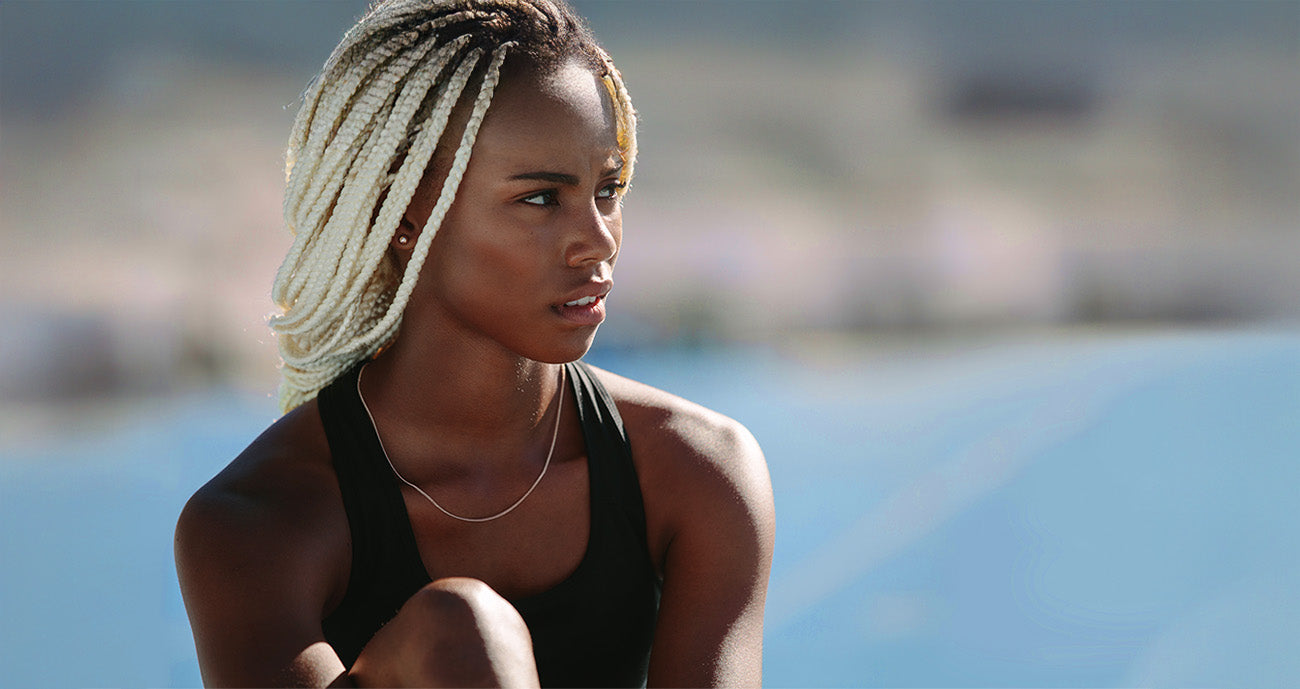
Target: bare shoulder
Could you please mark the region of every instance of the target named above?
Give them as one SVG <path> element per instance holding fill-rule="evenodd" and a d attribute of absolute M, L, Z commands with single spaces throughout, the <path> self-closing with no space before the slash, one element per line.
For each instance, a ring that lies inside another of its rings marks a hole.
<path fill-rule="evenodd" d="M 722 414 L 670 393 L 604 370 L 592 367 L 615 401 L 633 442 L 657 461 L 685 465 L 681 469 L 742 475 L 765 466 L 762 451 L 752 434 L 740 423 Z"/>
<path fill-rule="evenodd" d="M 226 467 L 193 495 L 182 512 L 177 529 L 178 556 L 184 554 L 179 550 L 189 545 L 200 546 L 210 539 L 226 539 L 255 548 L 261 545 L 278 545 L 280 540 L 299 540 L 315 531 L 329 531 L 329 515 L 341 509 L 341 501 L 330 461 L 329 451 L 314 403 L 308 403 L 284 416 L 266 430 Z"/>
<path fill-rule="evenodd" d="M 309 648 L 322 641 L 320 623 L 325 613 L 343 594 L 351 561 L 347 522 L 316 407 L 311 402 L 281 418 L 188 501 L 179 518 L 175 535 L 175 553 L 178 576 L 207 685 L 324 683 L 337 674 L 337 661 L 304 663 Z"/>
<path fill-rule="evenodd" d="M 646 505 L 652 547 L 665 548 L 678 533 L 705 518 L 722 518 L 763 540 L 770 540 L 773 527 L 772 491 L 766 462 L 759 444 L 747 428 L 727 416 L 657 388 L 593 367 L 595 373 L 614 399 L 627 430 Z"/>

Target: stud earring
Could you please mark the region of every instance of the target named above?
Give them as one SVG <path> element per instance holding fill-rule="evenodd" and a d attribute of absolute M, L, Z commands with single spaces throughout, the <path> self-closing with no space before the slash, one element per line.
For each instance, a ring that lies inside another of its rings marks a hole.
<path fill-rule="evenodd" d="M 397 240 L 399 245 L 403 246 L 403 247 L 407 246 L 410 242 L 410 237 L 406 235 L 400 235 Z"/>

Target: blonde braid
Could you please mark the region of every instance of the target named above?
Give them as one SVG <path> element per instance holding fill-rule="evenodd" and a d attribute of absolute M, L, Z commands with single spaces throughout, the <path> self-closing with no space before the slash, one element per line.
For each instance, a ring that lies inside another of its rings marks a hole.
<path fill-rule="evenodd" d="M 328 140 L 325 134 L 337 127 L 339 118 L 343 116 L 352 96 L 365 78 L 369 77 L 375 68 L 390 58 L 406 45 L 407 37 L 403 35 L 390 43 L 378 46 L 365 54 L 361 63 L 351 70 L 338 59 L 332 56 L 322 73 L 313 83 L 304 97 L 304 111 L 296 119 L 290 137 L 288 148 L 289 156 L 286 161 L 286 177 L 291 178 L 300 149 L 310 140 L 317 141 L 323 147 Z M 319 162 L 320 150 L 303 152 L 305 159 Z M 292 185 L 286 191 L 286 201 L 294 199 L 300 195 Z M 322 105 L 335 107 L 327 112 L 317 112 Z M 299 174 L 298 180 L 310 180 L 311 174 Z"/>
<path fill-rule="evenodd" d="M 338 91 L 328 90 L 322 95 L 332 101 L 325 114 L 329 115 L 313 125 L 307 140 L 306 158 L 315 163 L 291 178 L 287 198 L 295 200 L 315 199 L 319 205 L 321 189 L 330 188 L 329 183 L 339 165 L 354 162 L 359 133 L 368 133 L 373 127 L 376 119 L 396 96 L 396 88 L 432 44 L 411 55 L 404 55 L 394 59 L 377 73 L 366 73 L 366 87 L 358 93 L 361 77 L 349 78 Z M 292 201 L 285 205 L 288 215 L 292 217 L 300 208 Z M 319 210 L 312 207 L 310 215 L 315 217 Z M 363 63 L 357 71 L 365 70 L 369 65 Z M 341 113 L 347 113 L 340 124 L 338 118 Z M 403 43 L 410 45 L 404 34 Z M 305 183 L 308 188 L 303 190 L 299 187 Z"/>
<path fill-rule="evenodd" d="M 380 195 L 392 178 L 389 172 L 401 141 L 407 137 L 407 129 L 434 81 L 433 77 L 443 68 L 446 61 L 466 42 L 468 37 L 462 37 L 446 46 L 425 63 L 411 73 L 400 95 L 386 114 L 386 122 L 381 130 L 373 131 L 354 159 L 360 166 L 353 165 L 357 175 L 346 184 L 356 192 L 335 204 L 334 210 L 328 214 L 322 237 L 343 237 L 345 249 L 335 269 L 335 275 L 351 276 L 351 280 L 326 280 L 316 287 L 324 290 L 324 294 L 309 292 L 305 297 L 317 307 L 310 312 L 303 312 L 298 319 L 286 318 L 279 322 L 282 332 L 302 332 L 318 326 L 323 313 L 337 308 L 345 288 L 348 300 L 355 299 L 360 288 L 353 289 L 353 284 L 362 276 L 352 270 L 355 261 L 366 245 L 372 248 L 365 254 L 373 257 L 376 264 L 383 255 L 383 248 L 396 230 L 396 218 L 389 227 L 377 222 L 369 233 L 360 236 L 353 230 L 366 222 Z M 367 266 L 366 277 L 373 271 L 374 264 Z"/>
<path fill-rule="evenodd" d="M 370 275 L 386 256 L 386 247 L 395 233 L 402 213 L 410 202 L 449 119 L 451 112 L 479 59 L 479 53 L 473 52 L 463 60 L 452 77 L 441 88 L 436 106 L 428 122 L 418 133 L 401 167 L 394 177 L 392 186 L 371 231 L 363 239 L 371 246 L 362 271 L 350 273 L 353 278 Z M 321 320 L 331 312 L 318 310 L 323 316 L 290 328 L 276 321 L 274 325 L 282 336 L 300 336 L 309 347 L 292 347 L 293 339 L 282 339 L 282 355 L 287 383 L 292 375 L 296 382 L 312 385 L 330 380 L 346 366 L 335 362 L 317 376 L 307 372 L 326 357 L 344 359 L 349 366 L 356 358 L 373 352 L 377 347 L 368 347 L 370 341 L 358 342 L 355 321 L 357 314 L 372 314 L 374 310 L 353 308 L 354 304 L 333 323 L 325 323 Z M 340 301 L 346 303 L 358 297 L 351 295 L 360 291 L 363 304 L 379 304 L 389 273 L 373 275 L 368 281 L 355 280 L 349 296 Z M 332 332 L 330 339 L 320 342 L 312 340 L 313 333 Z M 353 335 L 353 342 L 345 344 L 341 342 L 345 335 Z M 436 225 L 425 226 L 430 236 L 436 231 Z"/>
<path fill-rule="evenodd" d="M 439 88 L 436 105 L 427 123 L 419 130 L 399 170 L 391 179 L 386 173 L 393 161 L 375 156 L 369 180 L 358 174 L 343 185 L 356 187 L 346 200 L 342 198 L 319 231 L 318 244 L 289 275 L 309 274 L 313 289 L 298 288 L 291 303 L 280 302 L 286 315 L 272 320 L 281 347 L 283 383 L 281 387 L 281 405 L 286 410 L 308 399 L 319 389 L 361 357 L 372 354 L 381 342 L 358 342 L 358 337 L 380 318 L 381 305 L 394 302 L 383 293 L 390 290 L 396 274 L 386 260 L 386 249 L 434 151 L 452 111 L 480 56 L 476 50 L 465 57 L 450 80 Z M 360 233 L 354 231 L 366 207 L 373 207 L 383 184 L 391 181 L 393 186 L 370 232 Z M 332 303 L 326 303 L 331 283 L 347 282 L 348 296 L 340 300 L 337 288 Z M 433 56 L 439 64 L 454 54 L 465 42 L 458 39 L 441 55 Z M 366 253 L 360 269 L 348 258 L 360 251 Z M 441 71 L 446 65 L 430 64 L 429 72 Z M 351 301 L 341 314 L 337 307 Z M 432 236 L 437 227 L 433 225 L 426 234 Z"/>
<path fill-rule="evenodd" d="M 346 177 L 355 173 L 351 167 L 388 98 L 376 105 L 376 91 L 382 88 L 392 89 L 396 83 L 381 81 L 372 85 L 359 101 L 352 102 L 350 92 L 340 98 L 339 92 L 324 91 L 319 96 L 347 102 L 345 104 L 334 103 L 330 109 L 348 113 L 341 125 L 332 117 L 319 118 L 321 122 L 332 120 L 329 130 L 318 131 L 315 122 L 299 156 L 291 145 L 288 157 L 292 161 L 300 157 L 307 163 L 293 166 L 286 192 L 285 207 L 286 222 L 295 235 L 295 241 L 277 276 L 274 298 L 278 304 L 297 300 L 303 286 L 302 280 L 292 280 L 288 272 L 296 266 L 300 255 L 318 238 L 319 224 L 328 220 L 328 210 L 334 206 L 340 193 L 347 188 Z M 303 204 L 310 199 L 310 203 L 304 211 Z"/>
<path fill-rule="evenodd" d="M 619 195 L 625 195 L 630 186 L 637 150 L 636 135 L 637 117 L 621 74 L 605 51 L 597 46 L 596 50 L 605 70 L 602 80 L 611 98 L 615 111 L 618 147 L 624 162 L 619 181 L 623 186 Z"/>
<path fill-rule="evenodd" d="M 316 141 L 322 150 L 328 139 L 327 134 L 338 126 L 339 119 L 353 104 L 352 97 L 363 80 L 369 77 L 376 68 L 413 43 L 421 35 L 433 33 L 445 26 L 465 18 L 466 12 L 454 12 L 424 22 L 385 41 L 373 37 L 394 26 L 410 20 L 410 16 L 400 14 L 379 19 L 368 24 L 364 21 L 347 34 L 328 60 L 322 73 L 305 96 L 304 113 L 297 118 L 289 142 L 290 155 L 286 162 L 286 177 L 290 176 L 297 158 L 296 152 L 310 139 Z M 289 204 L 303 196 L 293 183 L 286 192 L 286 216 L 292 211 Z M 325 103 L 330 106 L 329 111 L 318 117 L 315 111 L 320 104 L 322 89 L 326 90 Z M 320 163 L 321 150 L 303 151 L 302 157 Z M 316 175 L 315 169 L 310 169 L 298 178 L 300 185 Z M 361 61 L 353 67 L 348 68 L 348 58 L 361 51 Z M 309 123 L 312 129 L 310 138 L 307 132 Z"/>

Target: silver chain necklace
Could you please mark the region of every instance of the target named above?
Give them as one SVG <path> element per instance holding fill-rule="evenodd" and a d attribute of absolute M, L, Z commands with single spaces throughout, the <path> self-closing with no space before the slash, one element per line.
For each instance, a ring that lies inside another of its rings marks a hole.
<path fill-rule="evenodd" d="M 558 437 L 565 379 L 565 371 L 563 366 L 560 367 L 560 385 L 557 396 L 557 408 L 555 430 L 542 471 L 527 491 L 514 503 L 502 511 L 492 516 L 476 518 L 457 515 L 449 511 L 436 502 L 432 497 L 417 485 L 403 477 L 392 462 L 384 446 L 373 417 L 361 393 L 361 374 L 364 370 L 364 365 L 358 373 L 357 388 L 358 397 L 369 419 L 382 453 L 394 474 L 400 481 L 414 489 L 440 511 L 451 518 L 466 522 L 480 523 L 495 520 L 511 512 L 526 500 L 540 483 L 548 469 Z"/>

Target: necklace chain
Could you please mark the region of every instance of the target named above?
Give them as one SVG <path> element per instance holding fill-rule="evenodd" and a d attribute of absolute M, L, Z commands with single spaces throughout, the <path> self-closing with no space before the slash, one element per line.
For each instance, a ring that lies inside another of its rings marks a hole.
<path fill-rule="evenodd" d="M 525 501 L 537 487 L 548 470 L 558 437 L 565 379 L 565 371 L 563 366 L 560 367 L 560 384 L 557 396 L 556 421 L 552 439 L 544 465 L 539 475 L 527 491 L 514 503 L 497 514 L 485 517 L 466 517 L 454 514 L 443 507 L 420 487 L 403 477 L 397 469 L 385 449 L 372 413 L 366 404 L 361 391 L 361 374 L 364 370 L 364 365 L 358 373 L 357 388 L 358 397 L 369 419 L 382 453 L 393 473 L 401 482 L 414 489 L 436 508 L 446 515 L 459 521 L 478 523 L 492 521 L 509 514 Z"/>

